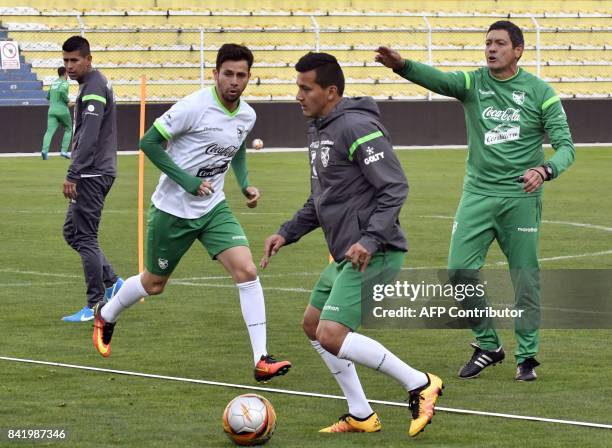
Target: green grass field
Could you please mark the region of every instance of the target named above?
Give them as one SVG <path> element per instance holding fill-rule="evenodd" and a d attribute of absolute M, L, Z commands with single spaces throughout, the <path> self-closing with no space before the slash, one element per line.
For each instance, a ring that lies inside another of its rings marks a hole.
<path fill-rule="evenodd" d="M 249 385 L 253 385 L 250 346 L 240 312 L 237 292 L 218 263 L 211 262 L 202 248 L 195 245 L 181 263 L 165 293 L 136 306 L 122 315 L 113 338 L 113 356 L 104 360 L 91 345 L 91 324 L 66 324 L 59 319 L 84 305 L 84 288 L 79 256 L 64 243 L 61 230 L 67 205 L 60 191 L 68 161 L 54 157 L 44 163 L 37 158 L 0 158 L 2 197 L 0 204 L 0 356 L 22 358 Z M 30 446 L 30 442 L 6 440 L 8 429 L 55 428 L 67 430 L 67 441 L 35 444 L 39 446 L 222 447 L 231 445 L 221 430 L 221 414 L 228 400 L 245 390 L 19 363 L 0 360 L 0 446 Z M 612 330 L 543 330 L 538 382 L 516 383 L 511 355 L 504 364 L 489 369 L 476 381 L 460 381 L 455 374 L 471 354 L 469 330 L 365 330 L 413 366 L 439 374 L 448 385 L 438 406 L 612 424 L 612 349 L 608 344 Z M 428 430 L 414 439 L 407 438 L 408 410 L 376 404 L 383 426 L 382 433 L 328 435 L 316 433 L 346 411 L 343 401 L 265 393 L 277 410 L 278 426 L 270 447 L 350 447 L 391 446 L 449 447 L 612 447 L 611 430 L 438 412 Z M 542 268 L 612 268 L 612 148 L 579 148 L 576 164 L 558 180 L 546 185 L 541 246 Z M 338 395 L 339 388 L 303 334 L 299 323 L 309 295 L 289 288 L 310 289 L 328 260 L 321 232 L 316 230 L 297 244 L 284 248 L 261 275 L 267 302 L 269 351 L 291 360 L 295 366 L 287 376 L 275 379 L 267 387 Z M 405 266 L 445 266 L 452 220 L 461 190 L 465 152 L 446 150 L 398 151 L 412 188 L 400 218 L 412 245 Z M 265 195 L 256 210 L 246 209 L 231 174 L 225 185 L 230 204 L 247 232 L 255 259 L 260 259 L 264 239 L 303 204 L 308 192 L 308 165 L 305 153 L 264 153 L 249 155 L 250 179 Z M 137 157 L 119 156 L 120 175 L 108 199 L 101 228 L 101 245 L 119 273 L 126 278 L 137 273 L 136 209 Z M 407 399 L 400 387 L 382 374 L 358 367 L 368 398 L 395 401 Z M 147 164 L 146 203 L 157 181 L 158 171 Z M 502 335 L 508 355 L 515 347 L 513 334 L 505 329 Z M 486 259 L 490 264 L 504 259 L 495 243 Z M 567 223 L 596 225 L 602 228 L 578 226 Z"/>

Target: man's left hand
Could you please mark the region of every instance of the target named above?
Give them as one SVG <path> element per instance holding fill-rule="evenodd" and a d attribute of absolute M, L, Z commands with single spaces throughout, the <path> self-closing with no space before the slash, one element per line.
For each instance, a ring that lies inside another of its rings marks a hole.
<path fill-rule="evenodd" d="M 367 267 L 372 256 L 360 243 L 354 243 L 348 250 L 345 255 L 345 259 L 351 261 L 353 268 L 359 268 L 359 272 L 364 272 Z"/>
<path fill-rule="evenodd" d="M 524 192 L 531 193 L 537 190 L 544 182 L 548 176 L 544 168 L 540 166 L 538 167 L 530 168 L 526 170 L 522 177 L 524 185 Z"/>
<path fill-rule="evenodd" d="M 77 196 L 77 184 L 72 182 L 68 180 L 65 180 L 63 184 L 63 193 L 64 197 L 71 200 L 75 200 Z"/>
<path fill-rule="evenodd" d="M 250 186 L 245 189 L 245 195 L 248 199 L 246 203 L 247 207 L 252 208 L 258 207 L 257 206 L 257 202 L 258 200 L 261 196 L 259 191 L 256 187 L 252 186 Z"/>

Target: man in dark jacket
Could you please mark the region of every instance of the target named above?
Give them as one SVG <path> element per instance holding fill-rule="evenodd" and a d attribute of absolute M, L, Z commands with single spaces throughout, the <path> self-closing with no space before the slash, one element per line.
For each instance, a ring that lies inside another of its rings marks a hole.
<path fill-rule="evenodd" d="M 121 287 L 122 281 L 116 274 L 99 246 L 98 237 L 98 230 L 105 199 L 116 177 L 116 158 L 117 146 L 116 115 L 113 91 L 105 77 L 91 66 L 92 58 L 88 41 L 80 36 L 72 36 L 63 43 L 63 61 L 69 77 L 79 82 L 79 93 L 75 103 L 74 118 L 74 133 L 71 161 L 63 187 L 64 197 L 70 200 L 63 230 L 64 239 L 81 256 L 87 288 L 87 304 L 74 314 L 63 317 L 64 322 L 81 322 L 93 320 L 93 306 L 105 297 L 109 298 Z"/>
<path fill-rule="evenodd" d="M 265 267 L 282 246 L 296 242 L 303 236 L 318 227 L 322 228 L 333 260 L 323 272 L 313 291 L 304 315 L 303 327 L 312 344 L 337 380 L 347 399 L 350 412 L 320 432 L 375 432 L 381 429 L 380 420 L 368 403 L 353 364 L 358 363 L 383 372 L 398 381 L 409 392 L 412 417 L 409 432 L 411 436 L 417 435 L 432 418 L 435 403 L 443 386 L 439 377 L 412 368 L 378 342 L 356 332 L 361 322 L 362 286 L 372 279 L 389 278 L 388 272 L 398 273 L 408 246 L 397 217 L 408 193 L 408 185 L 399 161 L 393 152 L 388 133 L 379 121 L 379 112 L 376 103 L 370 97 L 350 99 L 343 98 L 344 76 L 336 58 L 326 53 L 308 53 L 296 63 L 298 92 L 297 98 L 305 116 L 312 119 L 308 130 L 309 156 L 311 167 L 311 194 L 304 206 L 273 235 L 266 240 L 261 266 Z"/>

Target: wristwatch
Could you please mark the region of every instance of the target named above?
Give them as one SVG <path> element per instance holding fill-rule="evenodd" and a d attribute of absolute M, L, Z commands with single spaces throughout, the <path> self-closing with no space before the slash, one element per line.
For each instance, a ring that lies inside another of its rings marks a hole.
<path fill-rule="evenodd" d="M 554 173 L 554 172 L 551 165 L 547 163 L 543 165 L 542 166 L 542 167 L 545 171 L 547 175 L 546 181 L 549 181 L 553 179 Z"/>

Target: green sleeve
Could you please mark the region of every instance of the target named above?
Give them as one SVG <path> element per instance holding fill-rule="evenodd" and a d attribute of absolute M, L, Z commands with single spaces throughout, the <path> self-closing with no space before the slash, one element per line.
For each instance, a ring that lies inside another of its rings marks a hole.
<path fill-rule="evenodd" d="M 69 91 L 69 85 L 67 82 L 63 84 L 60 90 L 61 94 L 61 98 L 64 103 L 67 104 L 69 103 L 69 99 L 68 95 Z"/>
<path fill-rule="evenodd" d="M 553 178 L 557 177 L 569 167 L 574 162 L 575 156 L 575 151 L 566 115 L 564 111 L 559 97 L 555 95 L 543 102 L 542 108 L 542 112 L 544 127 L 548 135 L 549 140 L 555 152 L 551 158 L 547 161 L 551 166 L 553 170 Z"/>
<path fill-rule="evenodd" d="M 406 60 L 403 68 L 395 72 L 406 79 L 427 89 L 439 94 L 456 98 L 460 100 L 464 99 L 472 84 L 470 74 L 466 72 L 444 72 L 425 64 L 410 60 Z"/>
<path fill-rule="evenodd" d="M 244 142 L 240 147 L 238 151 L 232 160 L 231 165 L 237 180 L 239 186 L 244 194 L 246 189 L 250 185 L 248 178 L 248 170 L 246 160 L 246 146 Z"/>
<path fill-rule="evenodd" d="M 198 189 L 201 184 L 201 179 L 188 173 L 182 169 L 174 162 L 161 145 L 166 140 L 153 125 L 145 134 L 140 141 L 140 147 L 151 161 L 157 167 L 171 179 L 188 192 L 192 194 L 197 194 Z"/>

